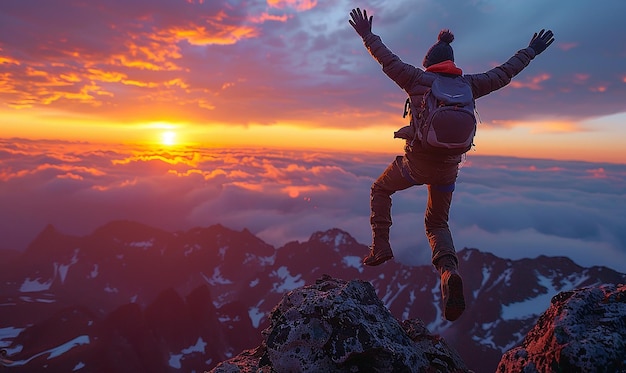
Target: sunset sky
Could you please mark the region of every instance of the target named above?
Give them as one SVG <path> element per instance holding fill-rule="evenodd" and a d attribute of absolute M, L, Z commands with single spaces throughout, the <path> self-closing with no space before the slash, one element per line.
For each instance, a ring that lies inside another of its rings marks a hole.
<path fill-rule="evenodd" d="M 369 192 L 371 184 L 404 145 L 392 132 L 405 124 L 402 115 L 405 94 L 382 72 L 348 22 L 351 8 L 364 8 L 374 17 L 373 30 L 404 61 L 418 66 L 442 27 L 454 31 L 455 62 L 466 73 L 480 73 L 500 64 L 527 45 L 535 31 L 551 28 L 557 40 L 506 87 L 476 101 L 480 119 L 475 145 L 461 170 L 450 218 L 458 248 L 474 247 L 512 258 L 541 255 L 568 255 L 583 265 L 614 265 L 626 273 L 626 33 L 626 0 L 581 1 L 411 0 L 382 1 L 312 0 L 54 0 L 1 0 L 0 5 L 0 181 L 0 248 L 23 250 L 48 223 L 69 234 L 85 235 L 112 219 L 129 219 L 167 229 L 188 229 L 198 225 L 223 224 L 234 229 L 248 229 L 275 246 L 306 238 L 315 231 L 338 227 L 348 231 L 364 244 L 369 244 Z M 424 187 L 394 196 L 393 244 L 400 261 L 427 264 L 429 252 L 423 233 Z"/>
<path fill-rule="evenodd" d="M 624 162 L 622 141 L 626 135 L 626 29 L 623 24 L 626 4 L 623 0 L 555 2 L 533 1 L 441 1 L 251 0 L 133 0 L 81 1 L 3 0 L 0 4 L 0 110 L 3 137 L 39 138 L 124 143 L 173 141 L 214 146 L 273 146 L 356 150 L 364 147 L 373 151 L 396 152 L 402 145 L 391 137 L 394 130 L 404 124 L 401 115 L 405 94 L 381 72 L 348 22 L 350 9 L 359 5 L 375 17 L 373 30 L 405 61 L 418 66 L 442 27 L 449 28 L 457 35 L 453 45 L 457 63 L 466 73 L 479 73 L 505 61 L 519 49 L 526 47 L 534 32 L 546 27 L 553 30 L 557 40 L 507 87 L 477 102 L 481 120 L 476 150 L 483 154 L 512 155 L 525 157 Z"/>

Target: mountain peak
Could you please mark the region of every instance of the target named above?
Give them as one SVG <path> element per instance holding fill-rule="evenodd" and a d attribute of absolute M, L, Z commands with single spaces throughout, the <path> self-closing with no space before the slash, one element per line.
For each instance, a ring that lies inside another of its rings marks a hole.
<path fill-rule="evenodd" d="M 100 237 L 105 236 L 126 240 L 129 239 L 144 238 L 149 236 L 152 237 L 162 237 L 170 234 L 160 229 L 149 226 L 135 221 L 125 220 L 114 220 L 96 229 L 92 234 L 92 236 Z"/>
<path fill-rule="evenodd" d="M 52 224 L 48 224 L 36 237 L 28 246 L 25 252 L 30 254 L 35 253 L 41 253 L 53 251 L 61 247 L 64 247 L 68 240 L 76 239 L 75 237 L 64 234 L 55 228 Z"/>
<path fill-rule="evenodd" d="M 356 240 L 348 233 L 338 228 L 334 228 L 324 231 L 319 231 L 312 234 L 309 239 L 310 243 L 314 242 L 318 242 L 327 245 L 329 245 L 337 249 L 343 246 L 346 246 L 358 244 Z"/>

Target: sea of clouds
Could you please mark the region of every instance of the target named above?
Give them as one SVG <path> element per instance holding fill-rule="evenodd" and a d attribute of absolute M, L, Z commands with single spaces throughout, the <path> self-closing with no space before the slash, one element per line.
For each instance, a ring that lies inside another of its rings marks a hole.
<path fill-rule="evenodd" d="M 336 228 L 344 229 L 363 244 L 370 244 L 369 195 L 371 184 L 393 158 L 395 154 L 357 154 L 269 149 L 154 149 L 134 147 L 105 147 L 85 143 L 0 139 L 0 234 L 3 238 L 0 248 L 22 250 L 49 224 L 67 234 L 86 235 L 107 222 L 119 219 L 132 220 L 171 231 L 220 224 L 235 230 L 247 229 L 277 248 L 291 241 L 306 241 L 313 232 Z M 457 249 L 472 247 L 511 259 L 540 256 L 568 256 L 581 266 L 603 265 L 626 273 L 626 165 L 482 156 L 470 153 L 461 168 L 453 201 L 450 223 Z M 393 195 L 392 245 L 398 261 L 416 265 L 429 263 L 430 251 L 422 228 L 427 188 L 415 187 Z"/>

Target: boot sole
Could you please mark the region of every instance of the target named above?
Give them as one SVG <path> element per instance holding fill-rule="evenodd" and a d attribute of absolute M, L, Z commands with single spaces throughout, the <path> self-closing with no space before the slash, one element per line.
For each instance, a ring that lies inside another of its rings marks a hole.
<path fill-rule="evenodd" d="M 375 256 L 371 256 L 371 255 L 363 259 L 363 264 L 369 266 L 377 266 L 393 258 L 393 254 L 382 254 L 384 255 Z"/>
<path fill-rule="evenodd" d="M 463 287 L 462 278 L 457 274 L 452 274 L 447 282 L 448 292 L 448 298 L 445 305 L 444 312 L 444 316 L 447 320 L 451 321 L 455 321 L 461 316 L 465 309 L 465 302 L 463 292 Z"/>

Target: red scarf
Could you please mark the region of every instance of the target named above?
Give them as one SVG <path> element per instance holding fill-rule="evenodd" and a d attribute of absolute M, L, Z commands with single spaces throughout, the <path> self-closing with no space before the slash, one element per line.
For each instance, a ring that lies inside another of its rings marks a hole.
<path fill-rule="evenodd" d="M 458 68 L 452 60 L 447 60 L 430 66 L 425 70 L 429 72 L 440 73 L 458 75 L 462 75 L 462 69 Z"/>

